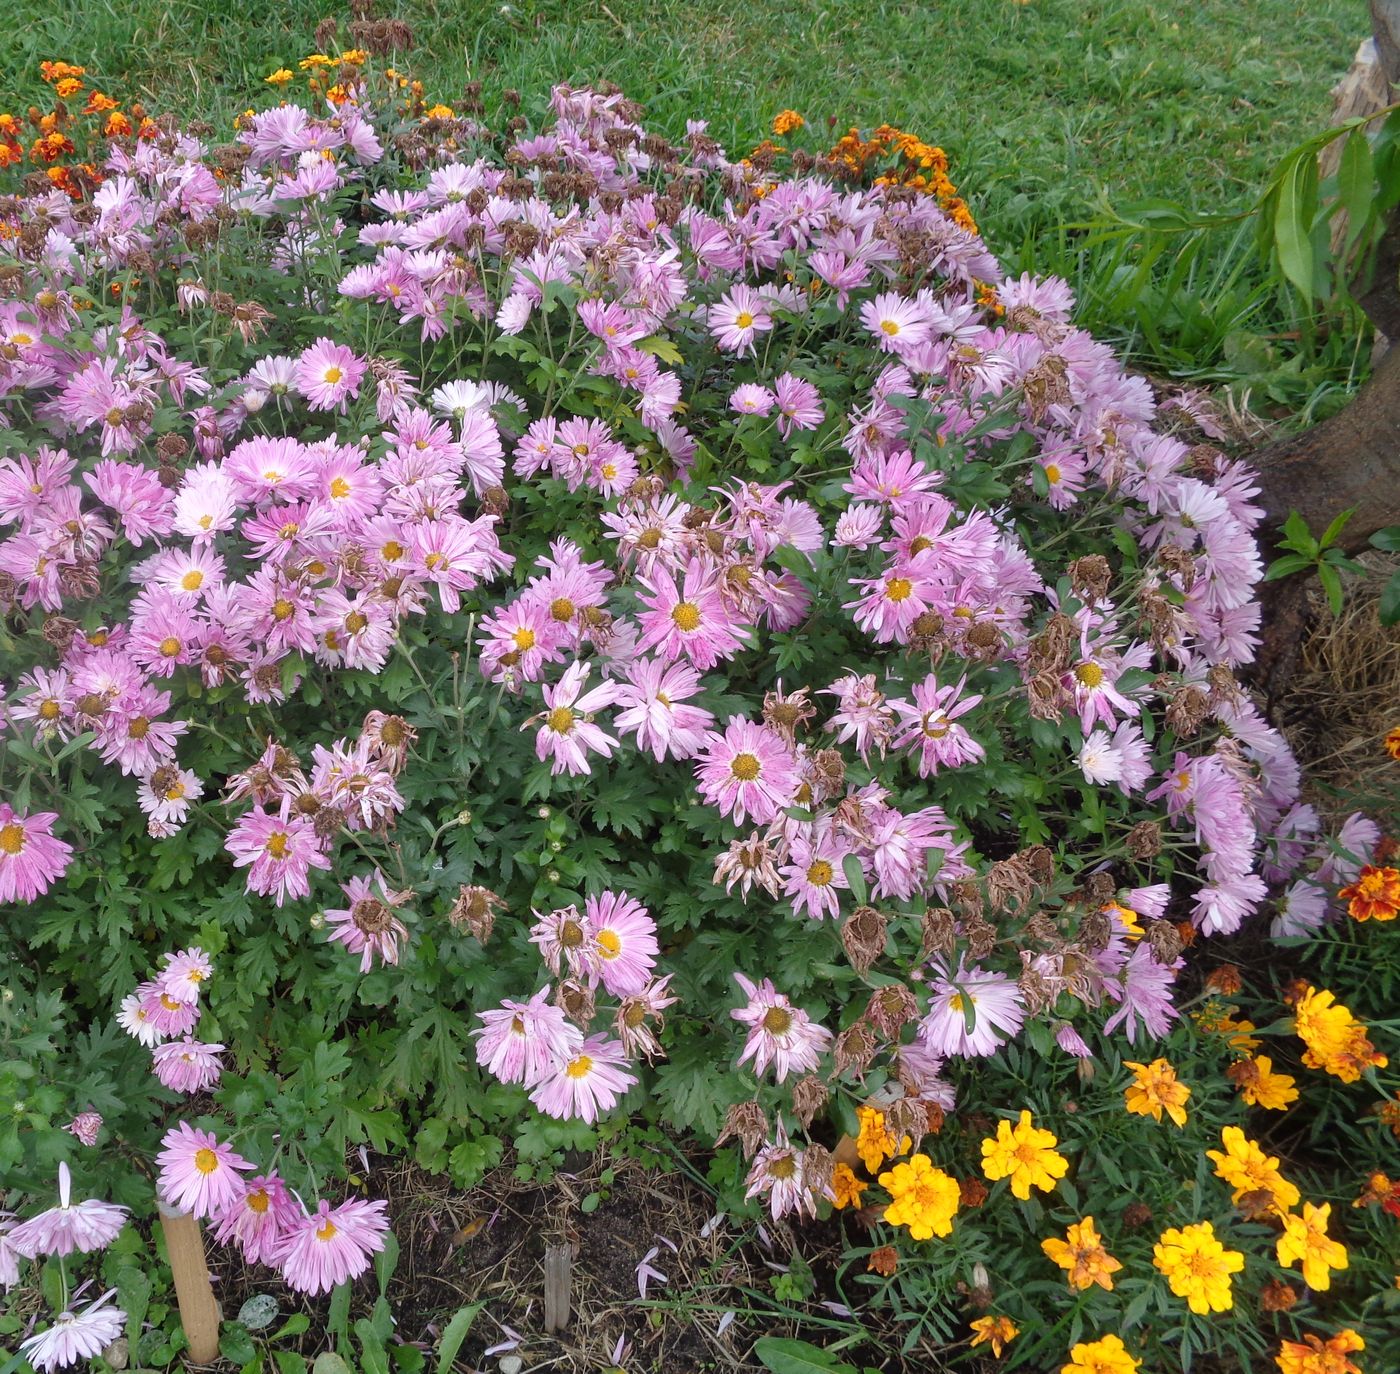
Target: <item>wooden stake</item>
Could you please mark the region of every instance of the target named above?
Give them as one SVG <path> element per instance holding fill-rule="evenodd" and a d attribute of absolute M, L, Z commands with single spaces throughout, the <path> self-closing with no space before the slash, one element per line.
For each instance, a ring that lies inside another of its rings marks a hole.
<path fill-rule="evenodd" d="M 570 1244 L 564 1243 L 547 1246 L 544 1258 L 544 1280 L 545 1328 L 547 1332 L 561 1331 L 568 1325 L 571 1305 L 571 1270 L 572 1254 Z"/>
<path fill-rule="evenodd" d="M 218 1357 L 221 1310 L 212 1288 L 199 1223 L 192 1214 L 176 1210 L 159 1203 L 160 1217 L 174 1279 L 181 1322 L 189 1344 L 189 1358 L 196 1363 L 210 1363 Z"/>

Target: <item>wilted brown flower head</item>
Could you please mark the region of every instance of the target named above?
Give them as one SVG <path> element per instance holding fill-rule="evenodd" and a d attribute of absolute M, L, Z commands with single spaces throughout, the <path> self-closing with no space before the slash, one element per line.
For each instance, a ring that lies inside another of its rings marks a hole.
<path fill-rule="evenodd" d="M 893 1246 L 886 1245 L 873 1250 L 868 1258 L 867 1270 L 889 1278 L 896 1272 L 898 1264 L 898 1253 Z"/>
<path fill-rule="evenodd" d="M 491 937 L 497 912 L 507 910 L 504 900 L 488 888 L 474 885 L 461 885 L 458 897 L 448 913 L 449 920 L 454 927 L 467 930 L 484 945 Z"/>
<path fill-rule="evenodd" d="M 829 1099 L 829 1091 L 825 1082 L 814 1075 L 806 1075 L 794 1085 L 792 1094 L 793 1110 L 804 1130 L 808 1128 Z"/>
<path fill-rule="evenodd" d="M 857 972 L 865 973 L 884 951 L 887 928 L 886 919 L 877 909 L 863 904 L 854 910 L 842 928 L 841 939 L 848 958 Z"/>
<path fill-rule="evenodd" d="M 858 1075 L 864 1073 L 873 1059 L 878 1047 L 873 1032 L 865 1021 L 857 1021 L 838 1035 L 833 1048 L 834 1065 L 839 1074 L 853 1069 Z"/>
<path fill-rule="evenodd" d="M 721 1130 L 715 1142 L 717 1147 L 732 1139 L 738 1140 L 745 1158 L 751 1160 L 767 1137 L 769 1129 L 767 1118 L 762 1108 L 757 1101 L 745 1101 L 732 1106 L 727 1113 Z"/>
<path fill-rule="evenodd" d="M 918 1017 L 918 1005 L 913 995 L 903 983 L 892 983 L 876 990 L 870 999 L 865 1014 L 867 1019 L 886 1039 L 895 1040 L 903 1026 Z"/>
<path fill-rule="evenodd" d="M 950 953 L 955 946 L 957 935 L 955 918 L 951 910 L 944 908 L 927 908 L 922 916 L 922 934 L 921 957 L 926 958 L 935 953 Z"/>
<path fill-rule="evenodd" d="M 1127 837 L 1126 844 L 1129 853 L 1132 857 L 1140 859 L 1151 859 L 1161 852 L 1161 828 L 1156 822 L 1143 821 L 1135 825 Z"/>

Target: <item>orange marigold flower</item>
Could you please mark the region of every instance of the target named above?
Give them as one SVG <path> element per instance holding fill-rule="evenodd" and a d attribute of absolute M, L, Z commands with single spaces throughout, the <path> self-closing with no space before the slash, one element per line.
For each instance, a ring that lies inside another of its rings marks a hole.
<path fill-rule="evenodd" d="M 104 124 L 103 131 L 105 136 L 109 138 L 128 137 L 132 132 L 132 126 L 128 117 L 120 111 L 114 111 L 108 117 Z"/>
<path fill-rule="evenodd" d="M 1367 865 L 1361 869 L 1356 881 L 1340 890 L 1339 897 L 1348 902 L 1348 914 L 1358 922 L 1394 920 L 1400 912 L 1400 869 Z"/>
<path fill-rule="evenodd" d="M 57 62 L 43 61 L 40 65 L 41 76 L 48 83 L 52 84 L 61 80 L 80 77 L 86 74 L 85 67 L 72 65 L 61 61 Z"/>
<path fill-rule="evenodd" d="M 790 109 L 785 109 L 776 116 L 772 123 L 772 131 L 775 136 L 783 137 L 804 127 L 805 119 L 795 111 Z"/>
<path fill-rule="evenodd" d="M 1348 1328 L 1341 1331 L 1324 1341 L 1312 1334 L 1307 1334 L 1302 1342 L 1283 1341 L 1275 1361 L 1282 1374 L 1362 1374 L 1361 1369 L 1347 1357 L 1351 1354 L 1365 1349 L 1365 1342 L 1359 1334 Z"/>
<path fill-rule="evenodd" d="M 1068 1226 L 1065 1241 L 1054 1237 L 1041 1241 L 1041 1248 L 1048 1258 L 1067 1271 L 1067 1281 L 1072 1288 L 1083 1291 L 1096 1284 L 1110 1292 L 1113 1288 L 1112 1274 L 1123 1268 L 1120 1262 L 1106 1251 L 1091 1215 Z"/>
<path fill-rule="evenodd" d="M 450 105 L 439 102 L 427 110 L 423 115 L 423 119 L 451 119 L 455 116 Z"/>
<path fill-rule="evenodd" d="M 1187 1119 L 1185 1104 L 1190 1096 L 1190 1088 L 1177 1080 L 1174 1067 L 1164 1058 L 1158 1058 L 1148 1065 L 1124 1060 L 1125 1066 L 1134 1072 L 1136 1081 L 1125 1089 L 1125 1107 L 1129 1114 L 1150 1115 L 1155 1121 L 1161 1122 L 1163 1110 L 1178 1127 L 1184 1127 Z"/>
<path fill-rule="evenodd" d="M 1290 1075 L 1274 1072 L 1271 1058 L 1261 1055 L 1250 1059 L 1240 1060 L 1225 1069 L 1226 1076 L 1235 1083 L 1247 1105 L 1258 1106 L 1268 1110 L 1283 1110 L 1299 1097 L 1295 1079 Z"/>
<path fill-rule="evenodd" d="M 857 1108 L 859 1131 L 856 1141 L 856 1149 L 867 1171 L 874 1173 L 886 1159 L 902 1154 L 909 1149 L 912 1143 L 908 1136 L 898 1141 L 886 1128 L 884 1114 L 875 1108 L 863 1105 Z"/>
<path fill-rule="evenodd" d="M 67 77 L 58 81 L 55 85 L 55 92 L 60 98 L 67 99 L 79 93 L 83 88 L 83 83 L 80 79 L 73 77 Z"/>
<path fill-rule="evenodd" d="M 281 67 L 264 78 L 266 84 L 277 86 L 285 85 L 294 79 L 294 73 L 285 67 Z"/>
<path fill-rule="evenodd" d="M 860 1208 L 862 1192 L 870 1186 L 868 1182 L 859 1178 L 849 1166 L 843 1163 L 837 1163 L 832 1174 L 831 1186 L 834 1197 L 834 1206 L 838 1209 L 849 1207 Z"/>
<path fill-rule="evenodd" d="M 1333 993 L 1326 990 L 1317 990 L 1309 986 L 1297 1002 L 1295 1008 L 1295 1031 L 1308 1048 L 1302 1060 L 1308 1067 L 1322 1069 L 1346 1082 L 1357 1082 L 1362 1071 L 1369 1066 L 1385 1067 L 1388 1063 L 1387 1057 L 1377 1052 L 1368 1037 L 1363 1023 L 1357 1021 L 1346 1007 L 1336 1003 Z"/>
<path fill-rule="evenodd" d="M 1345 1246 L 1327 1236 L 1326 1228 L 1330 1213 L 1330 1203 L 1318 1207 L 1304 1202 L 1301 1215 L 1290 1214 L 1283 1217 L 1284 1232 L 1276 1242 L 1277 1259 L 1282 1267 L 1290 1267 L 1298 1261 L 1306 1285 L 1315 1291 L 1326 1291 L 1330 1286 L 1330 1272 L 1348 1267 L 1348 1254 Z"/>
<path fill-rule="evenodd" d="M 1242 988 L 1242 978 L 1240 970 L 1237 965 L 1226 963 L 1215 967 L 1205 980 L 1206 988 L 1219 995 L 1227 997 L 1237 994 Z"/>
<path fill-rule="evenodd" d="M 898 1261 L 898 1254 L 894 1247 L 886 1245 L 876 1249 L 868 1256 L 867 1270 L 887 1277 L 891 1276 L 896 1272 Z"/>
<path fill-rule="evenodd" d="M 1263 1194 L 1269 1201 L 1271 1210 L 1281 1216 L 1299 1203 L 1300 1197 L 1297 1187 L 1282 1177 L 1278 1158 L 1266 1154 L 1257 1143 L 1247 1138 L 1239 1127 L 1227 1126 L 1221 1132 L 1223 1151 L 1206 1151 L 1207 1158 L 1216 1163 L 1215 1174 L 1233 1188 L 1232 1201 L 1237 1204 L 1250 1195 Z"/>
<path fill-rule="evenodd" d="M 1141 1368 L 1141 1361 L 1130 1355 L 1119 1336 L 1110 1334 L 1093 1341 L 1074 1344 L 1070 1352 L 1069 1363 L 1062 1366 L 1059 1374 L 1134 1374 Z"/>
<path fill-rule="evenodd" d="M 1020 1333 L 1009 1317 L 988 1315 L 971 1321 L 970 1326 L 974 1334 L 970 1343 L 972 1347 L 987 1343 L 991 1345 L 993 1357 L 1000 1359 L 1005 1346 Z"/>
<path fill-rule="evenodd" d="M 1385 736 L 1384 743 L 1386 751 L 1393 759 L 1400 761 L 1400 725 L 1389 730 Z"/>
<path fill-rule="evenodd" d="M 117 108 L 118 102 L 100 91 L 94 90 L 89 93 L 88 99 L 83 110 L 83 114 L 97 114 L 106 113 Z"/>
<path fill-rule="evenodd" d="M 1369 1176 L 1361 1193 L 1351 1205 L 1356 1208 L 1378 1204 L 1385 1211 L 1400 1219 L 1400 1182 L 1392 1181 L 1384 1172 L 1375 1172 Z"/>

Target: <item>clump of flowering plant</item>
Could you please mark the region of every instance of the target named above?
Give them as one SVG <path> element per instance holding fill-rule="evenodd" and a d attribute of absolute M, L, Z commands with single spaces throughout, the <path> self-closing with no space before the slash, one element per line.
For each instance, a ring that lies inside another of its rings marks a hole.
<path fill-rule="evenodd" d="M 1182 1032 L 1183 946 L 1248 927 L 1291 936 L 1325 927 L 1348 883 L 1380 920 L 1390 880 L 1362 878 L 1377 836 L 1360 817 L 1327 840 L 1287 745 L 1236 682 L 1259 630 L 1256 487 L 1247 466 L 1158 429 L 1153 390 L 1074 324 L 1067 284 L 1008 275 L 944 191 L 936 148 L 877 130 L 899 171 L 850 187 L 814 163 L 775 178 L 765 158 L 732 162 L 698 120 L 669 140 L 616 90 L 555 88 L 543 120 L 434 105 L 359 49 L 311 60 L 307 103 L 274 71 L 270 96 L 218 147 L 173 127 L 108 145 L 91 196 L 20 186 L 0 203 L 0 576 L 7 640 L 0 889 L 27 902 L 3 935 L 25 1014 L 63 1032 L 65 1069 L 0 1142 L 0 1162 L 33 1188 L 100 1116 L 113 1195 L 148 1208 L 152 1190 L 122 1162 L 144 1152 L 158 1193 L 299 1290 L 317 1294 L 362 1272 L 387 1226 L 380 1201 L 309 1202 L 360 1141 L 472 1181 L 501 1156 L 503 1135 L 545 1153 L 635 1109 L 745 1152 L 727 1196 L 799 1220 L 879 1183 L 884 1221 L 935 1250 L 924 1277 L 934 1332 L 1003 1227 L 1049 1278 L 1061 1260 L 1095 1305 L 1147 1283 L 1164 1319 L 1228 1309 L 1243 1278 L 1209 1217 L 1175 1216 L 1128 1258 L 1126 1212 L 1076 1200 L 1092 1149 L 1050 1085 L 1100 1080 L 1116 1119 L 1175 1150 L 1203 1144 L 1202 1079 L 1150 1046 Z M 1363 1072 L 1384 1062 L 1359 1026 L 1315 998 L 1299 1011 L 1317 1062 Z M 1011 1286 L 1004 1313 L 976 1334 L 1019 1360 L 1046 1354 Z M 1280 1252 L 1322 1272 L 1326 1215 L 1311 1213 Z M 1136 1362 L 1106 1336 L 1072 1342 L 1071 1360 Z M 1289 1213 L 1229 1178 L 1255 1218 Z M 890 1246 L 878 1275 L 911 1283 Z M 1284 1095 L 1261 1059 L 1255 1095 Z"/>

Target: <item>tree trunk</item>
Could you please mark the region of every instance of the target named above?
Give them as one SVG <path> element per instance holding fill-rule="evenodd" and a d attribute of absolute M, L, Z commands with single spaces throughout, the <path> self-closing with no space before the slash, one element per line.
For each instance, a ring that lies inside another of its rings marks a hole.
<path fill-rule="evenodd" d="M 1337 542 L 1346 553 L 1360 552 L 1378 529 L 1400 523 L 1400 348 L 1387 350 L 1367 383 L 1342 411 L 1311 429 L 1266 446 L 1252 457 L 1261 474 L 1266 557 L 1276 556 L 1278 527 L 1296 509 L 1315 536 L 1320 536 L 1334 518 L 1350 508 L 1355 511 Z M 1262 586 L 1263 641 L 1250 677 L 1273 708 L 1286 690 L 1301 653 L 1308 620 L 1308 579 L 1300 575 Z M 1376 255 L 1372 285 L 1357 296 L 1360 304 L 1382 337 L 1400 342 L 1400 206 L 1391 212 Z M 1400 0 L 1370 0 L 1373 37 L 1383 75 L 1392 88 L 1400 84 Z"/>

